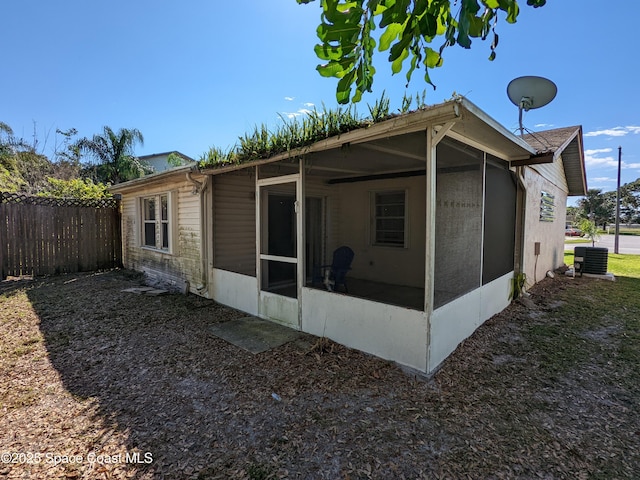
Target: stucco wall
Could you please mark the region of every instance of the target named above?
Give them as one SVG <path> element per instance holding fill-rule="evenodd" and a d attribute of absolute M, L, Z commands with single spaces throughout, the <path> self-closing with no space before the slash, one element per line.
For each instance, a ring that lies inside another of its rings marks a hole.
<path fill-rule="evenodd" d="M 146 273 L 150 281 L 180 290 L 184 289 L 185 281 L 189 282 L 190 291 L 197 294 L 197 287 L 202 283 L 200 247 L 200 196 L 192 194 L 193 185 L 187 181 L 177 179 L 174 181 L 166 180 L 162 185 L 141 187 L 135 191 L 122 193 L 123 262 L 125 267 Z M 171 252 L 166 252 L 142 247 L 140 198 L 161 193 L 171 193 Z"/>
<path fill-rule="evenodd" d="M 535 168 L 525 168 L 526 202 L 525 224 L 524 237 L 524 270 L 527 276 L 528 283 L 532 284 L 542 279 L 548 270 L 552 270 L 564 264 L 564 232 L 565 228 L 567 195 L 566 186 L 558 185 L 565 178 L 557 171 L 563 167 L 559 161 L 558 163 L 546 165 L 542 168 L 537 167 L 545 174 L 544 178 Z M 555 217 L 552 222 L 540 221 L 540 212 L 541 196 L 543 191 L 554 196 Z M 540 242 L 540 253 L 536 263 L 535 242 Z"/>
<path fill-rule="evenodd" d="M 425 215 L 425 195 L 426 181 L 424 176 L 417 177 L 377 180 L 343 184 L 339 185 L 339 243 L 350 246 L 356 253 L 352 266 L 351 277 L 393 284 L 411 286 L 420 288 L 424 287 L 425 257 L 425 234 L 426 230 Z M 409 219 L 406 233 L 408 240 L 406 248 L 394 247 L 385 247 L 372 245 L 371 236 L 372 225 L 371 218 L 371 192 L 407 189 L 406 215 Z"/>

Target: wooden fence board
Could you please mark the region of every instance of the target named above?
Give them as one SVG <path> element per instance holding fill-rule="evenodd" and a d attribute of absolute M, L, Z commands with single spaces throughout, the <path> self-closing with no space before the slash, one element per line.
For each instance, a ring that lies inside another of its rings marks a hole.
<path fill-rule="evenodd" d="M 112 199 L 104 201 L 89 201 L 49 199 L 0 192 L 0 277 L 30 275 L 34 276 L 122 267 L 120 208 L 119 201 Z"/>

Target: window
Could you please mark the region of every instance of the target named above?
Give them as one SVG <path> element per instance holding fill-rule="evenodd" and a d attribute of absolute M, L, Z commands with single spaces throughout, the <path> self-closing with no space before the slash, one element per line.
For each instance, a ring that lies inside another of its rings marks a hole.
<path fill-rule="evenodd" d="M 146 247 L 169 251 L 170 247 L 170 203 L 168 194 L 160 194 L 155 196 L 147 197 L 142 199 L 142 245 Z"/>
<path fill-rule="evenodd" d="M 373 244 L 379 246 L 405 247 L 406 207 L 406 192 L 402 190 L 400 191 L 374 192 L 373 197 L 374 206 L 373 210 L 374 214 L 373 223 Z"/>

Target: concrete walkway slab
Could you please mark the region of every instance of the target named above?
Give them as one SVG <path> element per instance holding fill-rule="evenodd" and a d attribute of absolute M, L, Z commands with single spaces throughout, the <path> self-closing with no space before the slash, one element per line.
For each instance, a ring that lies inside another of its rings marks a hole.
<path fill-rule="evenodd" d="M 249 316 L 213 325 L 208 329 L 212 334 L 229 342 L 254 354 L 263 352 L 300 338 L 303 334 L 300 332 L 273 322 Z"/>

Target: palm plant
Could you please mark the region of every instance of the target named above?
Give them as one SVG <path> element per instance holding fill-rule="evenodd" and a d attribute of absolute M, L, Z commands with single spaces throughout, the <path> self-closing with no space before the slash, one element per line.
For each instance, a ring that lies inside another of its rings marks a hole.
<path fill-rule="evenodd" d="M 137 144 L 143 145 L 144 141 L 142 133 L 137 129 L 129 129 L 123 128 L 115 132 L 109 127 L 104 126 L 102 135 L 96 134 L 90 139 L 85 137 L 79 140 L 76 144 L 79 150 L 93 157 L 98 162 L 89 168 L 97 181 L 115 184 L 136 178 L 151 172 L 151 168 L 139 160 L 134 153 L 134 149 Z"/>

